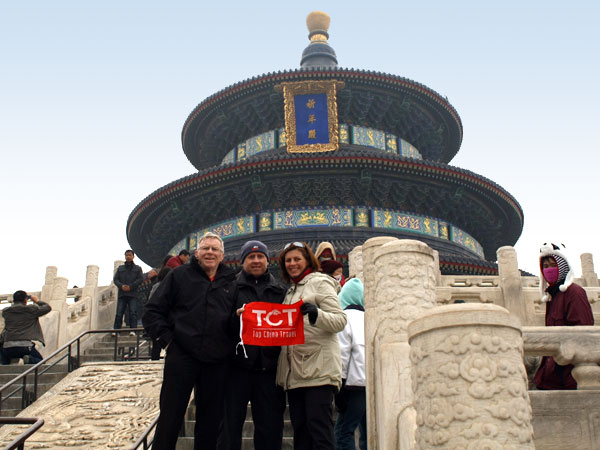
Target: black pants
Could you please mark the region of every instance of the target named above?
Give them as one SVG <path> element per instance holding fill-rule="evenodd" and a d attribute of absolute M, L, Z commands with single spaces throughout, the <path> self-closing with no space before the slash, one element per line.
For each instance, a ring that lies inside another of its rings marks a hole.
<path fill-rule="evenodd" d="M 38 352 L 33 344 L 28 347 L 10 347 L 2 349 L 2 364 L 10 364 L 10 360 L 16 358 L 21 358 L 29 354 L 29 364 L 36 364 L 43 359 L 42 355 Z"/>
<path fill-rule="evenodd" d="M 294 435 L 294 450 L 335 450 L 333 411 L 333 402 L 335 390 L 334 386 L 327 385 L 321 386 L 292 389 L 287 391 L 290 414 Z"/>
<path fill-rule="evenodd" d="M 224 364 L 209 364 L 200 362 L 192 358 L 181 350 L 176 344 L 172 343 L 168 350 L 165 360 L 163 382 L 160 395 L 160 414 L 154 439 L 153 450 L 175 450 L 177 440 L 189 402 L 191 392 L 195 387 L 196 418 L 194 436 L 194 450 L 215 450 L 223 413 L 224 395 L 224 389 L 228 367 Z"/>
<path fill-rule="evenodd" d="M 285 409 L 285 394 L 282 388 L 275 384 L 276 371 L 252 371 L 239 368 L 231 368 L 225 395 L 225 412 L 222 432 L 219 439 L 219 450 L 240 450 L 242 445 L 242 431 L 246 415 L 248 402 L 250 402 L 254 427 L 254 450 L 281 450 L 282 446 L 283 424 L 283 416 Z"/>

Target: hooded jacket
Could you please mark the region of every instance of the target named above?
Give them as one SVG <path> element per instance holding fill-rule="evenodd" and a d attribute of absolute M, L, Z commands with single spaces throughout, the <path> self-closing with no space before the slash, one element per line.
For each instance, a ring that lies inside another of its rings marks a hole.
<path fill-rule="evenodd" d="M 249 274 L 243 270 L 236 276 L 237 290 L 237 300 L 236 309 L 240 308 L 245 304 L 253 302 L 268 302 L 281 304 L 285 298 L 286 288 L 277 282 L 273 276 L 268 272 L 257 278 Z M 261 346 L 245 345 L 246 353 L 248 358 L 245 357 L 244 352 L 238 349 L 235 354 L 234 359 L 235 366 L 246 369 L 251 370 L 263 371 L 276 369 L 280 348 L 279 346 Z M 236 316 L 235 326 L 239 331 L 239 317 Z"/>
<path fill-rule="evenodd" d="M 542 248 L 540 254 L 540 285 L 544 287 L 542 301 L 546 301 L 545 326 L 571 326 L 594 325 L 593 314 L 585 290 L 578 285 L 573 283 L 574 277 L 572 270 L 565 255 L 559 251 L 559 247 L 553 244 L 549 246 L 545 244 Z M 555 390 L 576 389 L 577 384 L 571 373 L 574 365 L 562 366 L 556 363 L 552 357 L 544 356 L 534 378 L 534 382 L 538 389 L 551 389 Z M 548 256 L 553 257 L 559 266 L 559 280 L 550 287 L 544 277 L 541 264 L 543 259 Z"/>
<path fill-rule="evenodd" d="M 144 327 L 150 336 L 164 348 L 170 343 L 175 345 L 194 358 L 205 363 L 223 363 L 231 354 L 235 345 L 235 336 L 231 328 L 232 316 L 235 312 L 236 297 L 235 276 L 233 270 L 221 263 L 218 267 L 214 280 L 210 280 L 196 258 L 192 257 L 190 263 L 179 267 L 168 274 L 151 297 L 147 304 L 143 320 Z"/>
<path fill-rule="evenodd" d="M 321 255 L 325 249 L 329 249 L 331 251 L 332 255 L 332 260 L 336 260 L 336 253 L 334 248 L 332 244 L 326 241 L 324 241 L 319 244 L 315 252 L 315 256 L 318 260 Z"/>
<path fill-rule="evenodd" d="M 310 324 L 308 315 L 304 316 L 304 327 L 305 343 L 300 345 L 282 346 L 278 362 L 276 383 L 286 390 L 297 388 L 330 385 L 335 386 L 338 390 L 341 386 L 341 359 L 337 333 L 344 329 L 347 319 L 345 314 L 340 305 L 337 295 L 339 288 L 335 280 L 327 275 L 319 272 L 311 272 L 300 281 L 289 288 L 283 304 L 293 304 L 302 299 L 304 303 L 312 303 L 318 307 L 318 315 L 314 325 Z"/>
<path fill-rule="evenodd" d="M 338 295 L 342 306 L 347 317 L 347 323 L 344 329 L 338 335 L 341 353 L 342 367 L 342 378 L 346 380 L 345 387 L 365 387 L 366 383 L 365 376 L 365 346 L 364 323 L 364 289 L 361 281 L 357 278 L 353 278 L 346 283 Z"/>

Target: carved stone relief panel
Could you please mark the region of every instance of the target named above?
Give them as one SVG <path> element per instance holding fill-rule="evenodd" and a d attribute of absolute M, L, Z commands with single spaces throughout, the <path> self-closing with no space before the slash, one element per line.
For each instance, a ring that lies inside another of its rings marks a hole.
<path fill-rule="evenodd" d="M 42 417 L 45 421 L 43 427 L 27 440 L 27 449 L 59 449 L 63 448 L 88 450 L 93 449 L 125 449 L 130 447 L 157 415 L 159 410 L 158 401 L 162 378 L 162 363 L 142 363 L 135 364 L 87 365 L 71 373 L 19 415 L 26 417 Z M 3 448 L 28 426 L 3 426 L 0 430 L 0 444 Z"/>
<path fill-rule="evenodd" d="M 519 321 L 506 310 L 496 305 L 474 304 L 460 304 L 440 307 L 424 315 L 409 325 L 413 387 L 417 417 L 417 449 L 450 449 L 455 450 L 484 449 L 513 450 L 534 449 L 532 419 L 532 413 L 527 388 L 527 378 L 523 364 L 523 348 Z"/>

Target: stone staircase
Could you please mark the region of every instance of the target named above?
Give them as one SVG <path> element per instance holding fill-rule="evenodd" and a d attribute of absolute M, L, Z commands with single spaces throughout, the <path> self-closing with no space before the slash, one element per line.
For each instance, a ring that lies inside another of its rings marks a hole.
<path fill-rule="evenodd" d="M 117 337 L 107 333 L 94 343 L 92 347 L 84 351 L 80 358 L 81 364 L 91 362 L 114 361 L 115 340 Z M 127 332 L 122 332 L 118 335 L 117 346 L 117 361 L 129 361 L 135 358 L 136 336 L 130 336 Z M 141 360 L 145 360 L 149 359 L 150 344 L 150 340 L 143 339 L 140 335 L 140 345 L 139 356 Z"/>
<path fill-rule="evenodd" d="M 194 445 L 195 406 L 192 400 L 189 406 L 185 418 L 184 426 L 185 436 L 180 436 L 177 443 L 176 450 L 193 450 Z M 254 450 L 253 438 L 254 428 L 252 418 L 251 408 L 248 404 L 246 419 L 242 433 L 242 450 Z M 293 450 L 293 432 L 289 416 L 289 410 L 287 407 L 284 416 L 284 424 L 282 450 Z"/>
<path fill-rule="evenodd" d="M 67 367 L 65 363 L 59 363 L 48 370 L 48 372 L 38 375 L 37 396 L 39 398 L 59 381 L 67 375 Z M 0 415 L 6 417 L 14 417 L 22 410 L 21 406 L 22 402 L 22 390 L 5 400 L 6 395 L 23 385 L 23 381 L 19 380 L 18 382 L 11 386 L 3 394 Z M 0 387 L 33 366 L 31 365 L 23 365 L 11 364 L 9 365 L 0 365 Z M 27 391 L 33 392 L 34 377 L 33 373 L 27 376 Z M 48 365 L 42 365 L 39 369 L 39 373 L 47 369 Z"/>
<path fill-rule="evenodd" d="M 103 336 L 80 356 L 80 363 L 114 361 L 115 337 L 108 334 Z M 60 363 L 52 367 L 49 371 L 38 376 L 37 398 L 39 398 L 53 386 L 67 375 L 67 363 Z M 5 400 L 6 395 L 22 385 L 22 379 L 3 393 L 0 415 L 14 417 L 21 411 L 22 397 L 22 392 L 17 393 Z M 118 339 L 118 360 L 126 361 L 131 359 L 130 355 L 135 352 L 136 337 L 130 336 L 126 333 L 122 333 Z M 33 366 L 13 363 L 9 365 L 0 365 L 0 387 Z M 140 358 L 146 359 L 149 351 L 149 341 L 140 338 Z M 27 376 L 27 390 L 33 392 L 34 375 L 32 374 Z M 39 373 L 46 370 L 48 366 L 43 364 L 39 369 Z"/>

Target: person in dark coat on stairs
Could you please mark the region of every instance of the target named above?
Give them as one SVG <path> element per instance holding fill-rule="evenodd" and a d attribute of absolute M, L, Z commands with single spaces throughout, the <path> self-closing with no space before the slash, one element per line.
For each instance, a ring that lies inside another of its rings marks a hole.
<path fill-rule="evenodd" d="M 143 281 L 143 272 L 140 266 L 136 265 L 133 261 L 135 256 L 133 251 L 129 249 L 125 251 L 125 263 L 117 268 L 113 278 L 114 283 L 118 289 L 117 308 L 115 317 L 114 328 L 116 330 L 122 328 L 123 317 L 128 309 L 129 312 L 127 316 L 128 320 L 127 325 L 131 328 L 136 328 L 138 324 L 138 301 L 137 290 Z M 135 335 L 131 331 L 130 335 Z"/>
<path fill-rule="evenodd" d="M 276 385 L 275 380 L 280 347 L 268 347 L 245 345 L 245 352 L 238 348 L 233 356 L 232 366 L 227 384 L 224 421 L 219 440 L 219 450 L 240 450 L 242 446 L 242 433 L 249 401 L 250 402 L 254 427 L 254 449 L 259 450 L 282 450 L 283 418 L 285 407 L 285 394 L 282 388 Z M 259 241 L 248 241 L 241 248 L 241 260 L 243 268 L 237 276 L 238 295 L 237 300 L 238 315 L 242 313 L 244 305 L 253 302 L 261 302 L 282 303 L 287 289 L 277 281 L 268 270 L 269 254 L 267 246 Z M 239 316 L 234 324 L 239 329 Z"/>
<path fill-rule="evenodd" d="M 39 317 L 47 314 L 52 310 L 49 304 L 40 300 L 34 295 L 27 295 L 26 291 L 18 290 L 13 295 L 13 305 L 3 310 L 2 313 L 5 325 L 4 333 L 4 339 L 2 351 L 2 360 L 3 364 L 9 364 L 11 359 L 22 358 L 25 364 L 36 364 L 43 360 L 42 356 L 35 347 L 34 341 L 41 342 L 44 346 L 44 339 L 42 330 L 39 321 Z M 27 305 L 28 298 L 32 300 L 33 304 Z"/>
<path fill-rule="evenodd" d="M 223 416 L 224 394 L 229 358 L 235 346 L 235 336 L 231 324 L 235 315 L 236 299 L 235 272 L 222 263 L 224 256 L 223 240 L 215 233 L 206 233 L 199 241 L 195 256 L 189 263 L 170 271 L 150 299 L 143 317 L 143 324 L 149 335 L 166 349 L 163 379 L 160 397 L 160 413 L 152 448 L 156 450 L 174 450 L 193 388 L 196 408 L 194 439 L 194 449 L 216 449 L 219 430 Z"/>

